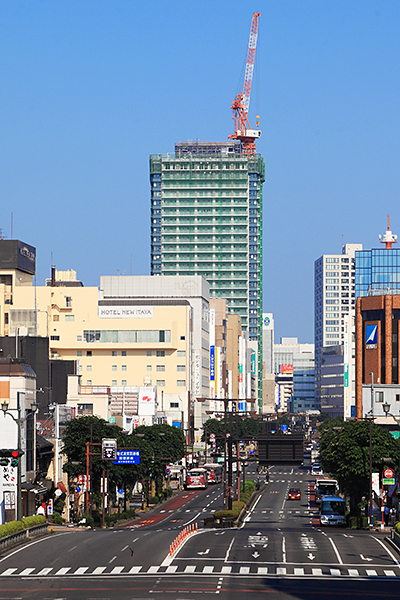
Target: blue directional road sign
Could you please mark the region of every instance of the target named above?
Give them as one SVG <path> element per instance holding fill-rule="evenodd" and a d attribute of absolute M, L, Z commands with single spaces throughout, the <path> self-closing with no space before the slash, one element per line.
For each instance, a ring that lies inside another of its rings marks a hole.
<path fill-rule="evenodd" d="M 120 464 L 118 465 L 127 464 L 140 464 L 140 450 L 117 450 L 117 460 L 112 462 L 115 464 Z"/>

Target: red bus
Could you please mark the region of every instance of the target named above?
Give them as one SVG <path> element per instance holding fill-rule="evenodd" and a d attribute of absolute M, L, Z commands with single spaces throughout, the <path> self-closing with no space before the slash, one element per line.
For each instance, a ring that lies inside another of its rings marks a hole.
<path fill-rule="evenodd" d="M 203 465 L 203 468 L 207 470 L 208 474 L 208 483 L 213 484 L 217 484 L 222 482 L 223 474 L 223 468 L 220 464 L 216 463 L 207 463 Z"/>
<path fill-rule="evenodd" d="M 203 489 L 207 488 L 208 480 L 208 473 L 206 469 L 202 468 L 194 468 L 189 470 L 187 474 L 186 480 L 187 488 L 198 488 Z"/>

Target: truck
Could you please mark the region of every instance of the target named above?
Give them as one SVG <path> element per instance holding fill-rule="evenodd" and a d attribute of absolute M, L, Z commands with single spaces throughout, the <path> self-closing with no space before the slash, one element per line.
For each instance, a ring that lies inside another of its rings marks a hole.
<path fill-rule="evenodd" d="M 319 518 L 321 526 L 345 526 L 345 504 L 344 499 L 338 496 L 323 496 L 320 503 L 320 509 Z"/>
<path fill-rule="evenodd" d="M 316 479 L 315 486 L 315 501 L 318 505 L 321 501 L 322 497 L 327 496 L 337 496 L 338 492 L 338 484 L 337 480 L 331 479 L 319 478 L 321 479 Z"/>

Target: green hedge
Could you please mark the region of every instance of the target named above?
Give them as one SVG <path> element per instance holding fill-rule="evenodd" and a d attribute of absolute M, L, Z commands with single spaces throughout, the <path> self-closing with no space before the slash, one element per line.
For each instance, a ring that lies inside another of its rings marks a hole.
<path fill-rule="evenodd" d="M 5 537 L 12 534 L 27 528 L 37 525 L 41 524 L 46 523 L 46 518 L 42 515 L 34 515 L 34 516 L 23 518 L 22 521 L 12 521 L 6 524 L 0 525 L 0 538 Z"/>
<path fill-rule="evenodd" d="M 397 533 L 400 534 L 400 522 L 396 522 L 394 525 L 394 528 Z"/>
<path fill-rule="evenodd" d="M 214 519 L 231 518 L 235 520 L 237 519 L 240 513 L 240 510 L 236 509 L 231 509 L 233 510 L 221 510 L 214 513 Z"/>

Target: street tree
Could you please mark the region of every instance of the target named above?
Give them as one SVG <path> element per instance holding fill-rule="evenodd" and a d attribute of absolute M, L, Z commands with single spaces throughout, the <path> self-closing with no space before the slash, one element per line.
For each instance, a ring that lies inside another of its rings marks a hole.
<path fill-rule="evenodd" d="M 399 444 L 386 429 L 372 422 L 362 421 L 345 421 L 341 419 L 327 419 L 319 426 L 320 436 L 320 447 L 321 463 L 325 472 L 329 473 L 338 480 L 340 488 L 344 493 L 350 496 L 351 513 L 355 514 L 359 511 L 362 498 L 369 496 L 370 464 L 370 425 L 371 427 L 372 462 L 372 471 L 381 473 L 385 467 L 394 467 L 399 464 Z"/>

